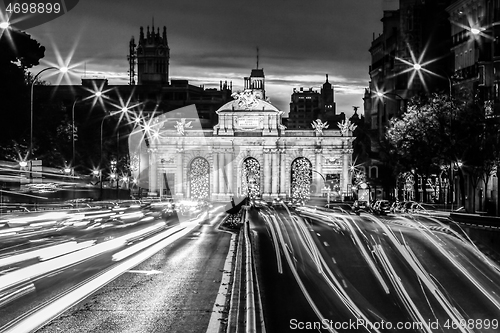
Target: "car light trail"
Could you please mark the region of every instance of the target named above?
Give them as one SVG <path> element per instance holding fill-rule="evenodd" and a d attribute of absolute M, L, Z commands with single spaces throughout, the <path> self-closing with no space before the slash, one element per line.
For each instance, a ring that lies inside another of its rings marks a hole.
<path fill-rule="evenodd" d="M 276 231 L 273 225 L 274 224 L 270 222 L 268 217 L 267 216 L 263 216 L 264 219 L 270 229 L 270 231 L 273 241 L 273 245 L 275 252 L 277 263 L 277 268 L 279 273 L 283 275 L 283 270 L 281 256 L 279 248 L 279 245 L 276 234 Z"/>
<path fill-rule="evenodd" d="M 335 276 L 321 255 L 308 230 L 303 219 L 299 217 L 292 216 L 292 224 L 295 229 L 300 241 L 304 246 L 318 268 L 318 272 L 336 295 L 348 310 L 357 320 L 361 320 L 365 323 L 367 327 L 374 327 L 369 320 L 349 296 L 345 289 L 347 286 L 345 280 L 341 283 L 339 281 Z M 275 218 L 274 214 L 271 218 Z M 375 332 L 379 332 L 377 329 Z"/>
<path fill-rule="evenodd" d="M 165 223 L 162 222 L 155 225 L 133 233 L 119 237 L 115 239 L 87 247 L 61 256 L 10 272 L 4 276 L 0 276 L 0 292 L 5 291 L 15 286 L 54 272 L 58 272 L 65 268 L 73 265 L 122 246 L 132 239 L 143 237 L 148 234 L 156 231 L 164 227 Z M 75 245 L 84 247 L 92 244 L 85 242 L 80 245 Z"/>
<path fill-rule="evenodd" d="M 452 255 L 441 246 L 426 232 L 421 233 L 428 239 L 430 243 L 434 245 L 439 252 L 446 258 L 466 277 L 496 308 L 500 310 L 500 302 L 495 298 L 493 294 L 489 292 L 483 287 L 480 284 L 471 274 L 471 273 L 466 270 Z"/>
<path fill-rule="evenodd" d="M 33 283 L 29 284 L 21 287 L 15 290 L 0 294 L 0 307 L 2 307 L 10 302 L 34 291 L 35 291 L 35 287 Z"/>
<path fill-rule="evenodd" d="M 441 291 L 435 284 L 418 260 L 409 250 L 407 246 L 401 244 L 390 228 L 389 228 L 382 222 L 378 219 L 371 216 L 367 216 L 373 221 L 384 231 L 388 238 L 401 255 L 432 294 L 444 310 L 459 329 L 462 332 L 472 332 L 467 327 L 463 327 L 459 324 L 465 320 L 455 307 L 453 307 Z"/>
<path fill-rule="evenodd" d="M 118 263 L 108 270 L 94 278 L 88 280 L 59 297 L 57 297 L 54 301 L 34 309 L 20 320 L 11 322 L 0 328 L 0 331 L 7 333 L 14 333 L 35 331 L 48 322 L 59 315 L 67 309 L 76 304 L 121 275 L 128 271 L 152 256 L 170 244 L 184 236 L 197 226 L 196 222 L 187 226 L 178 232 L 146 249 L 142 252 L 122 262 Z"/>
<path fill-rule="evenodd" d="M 403 303 L 403 304 L 414 321 L 422 323 L 422 325 L 426 332 L 431 333 L 433 332 L 425 320 L 410 296 L 407 291 L 398 275 L 390 263 L 389 259 L 385 253 L 381 245 L 379 244 L 374 247 L 374 252 L 377 256 L 387 274 L 395 289 L 398 294 L 399 298 Z"/>
<path fill-rule="evenodd" d="M 115 261 L 119 261 L 124 259 L 152 245 L 153 244 L 158 242 L 165 238 L 170 236 L 186 228 L 185 226 L 176 226 L 172 228 L 150 238 L 146 240 L 132 246 L 113 255 L 112 260 Z"/>
<path fill-rule="evenodd" d="M 312 299 L 302 281 L 294 265 L 293 266 L 293 261 L 290 254 L 286 248 L 287 246 L 284 240 L 283 234 L 278 229 L 278 234 L 281 246 L 282 246 L 286 261 L 287 261 L 291 271 L 301 290 L 304 296 L 311 307 L 321 321 L 327 320 L 322 314 Z M 334 333 L 338 332 L 331 327 L 327 327 L 328 331 Z"/>
<path fill-rule="evenodd" d="M 364 246 L 356 232 L 353 227 L 349 222 L 350 221 L 345 221 L 346 226 L 348 227 L 358 248 L 366 262 L 367 262 L 370 269 L 377 279 L 386 294 L 390 294 L 390 290 L 377 268 L 375 264 L 366 250 Z M 355 224 L 359 231 L 362 232 L 357 224 Z"/>
<path fill-rule="evenodd" d="M 77 244 L 76 240 L 75 241 L 67 242 L 43 248 L 6 257 L 0 259 L 0 267 L 11 265 L 17 263 L 28 260 L 37 258 L 38 257 L 45 257 L 49 253 L 53 252 L 57 252 L 68 247 L 71 247 Z"/>

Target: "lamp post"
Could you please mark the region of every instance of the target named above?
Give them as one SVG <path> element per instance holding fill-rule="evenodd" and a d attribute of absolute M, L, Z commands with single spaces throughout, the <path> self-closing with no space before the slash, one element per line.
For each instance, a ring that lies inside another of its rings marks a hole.
<path fill-rule="evenodd" d="M 103 127 L 105 119 L 109 117 L 123 112 L 127 112 L 129 108 L 123 107 L 120 111 L 110 112 L 104 115 L 104 116 L 101 121 L 100 128 L 100 161 L 99 165 L 100 173 L 100 199 L 102 199 L 103 186 L 102 183 L 102 175 L 103 155 Z M 118 143 L 118 135 L 117 137 L 117 145 Z M 117 185 L 117 189 L 118 191 L 118 187 Z"/>
<path fill-rule="evenodd" d="M 76 153 L 75 146 L 75 106 L 78 101 L 80 98 L 80 96 L 77 96 L 74 101 L 72 107 L 72 167 L 73 165 L 72 172 L 72 176 L 74 176 L 74 172 L 76 164 L 75 157 L 75 151 Z"/>
<path fill-rule="evenodd" d="M 406 106 L 406 102 L 407 100 L 408 99 L 404 98 L 398 94 L 393 92 L 380 92 L 380 91 L 375 94 L 380 98 L 383 98 L 389 96 L 393 96 L 397 97 L 403 102 L 403 106 Z M 385 101 L 384 103 L 384 113 L 385 111 Z M 398 108 L 398 111 L 401 111 L 401 108 Z M 417 63 L 415 66 L 418 65 Z"/>
<path fill-rule="evenodd" d="M 326 180 L 323 174 L 313 169 L 311 169 L 311 171 L 317 173 L 319 175 L 320 175 L 324 182 L 324 188 L 326 188 Z M 327 194 L 327 203 L 331 202 L 330 201 L 330 191 L 328 191 Z"/>
<path fill-rule="evenodd" d="M 30 123 L 30 143 L 29 148 L 28 159 L 31 159 L 32 155 L 33 143 L 33 102 L 34 96 L 33 98 L 34 82 L 35 84 L 37 78 L 44 72 L 50 70 L 58 70 L 63 73 L 67 72 L 68 69 L 65 67 L 61 68 L 57 68 L 57 67 L 52 66 L 43 69 L 36 74 L 33 79 L 31 83 L 30 92 L 30 116 L 31 114 Z"/>

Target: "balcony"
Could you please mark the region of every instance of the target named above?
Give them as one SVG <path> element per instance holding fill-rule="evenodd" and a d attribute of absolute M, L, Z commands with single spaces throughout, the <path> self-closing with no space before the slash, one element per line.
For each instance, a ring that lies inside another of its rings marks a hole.
<path fill-rule="evenodd" d="M 454 76 L 453 74 L 453 79 L 457 81 L 468 80 L 478 78 L 479 74 L 478 66 L 476 65 L 471 65 L 473 66 L 466 67 L 455 71 Z"/>

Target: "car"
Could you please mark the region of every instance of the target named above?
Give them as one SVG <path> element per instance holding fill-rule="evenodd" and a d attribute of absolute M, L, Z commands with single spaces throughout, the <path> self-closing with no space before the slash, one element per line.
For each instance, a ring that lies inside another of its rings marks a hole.
<path fill-rule="evenodd" d="M 368 201 L 364 201 L 356 200 L 353 204 L 354 209 L 367 212 L 371 212 L 372 210 L 369 202 Z"/>
<path fill-rule="evenodd" d="M 324 206 L 325 208 L 333 210 L 337 212 L 353 214 L 359 215 L 359 209 L 356 208 L 352 205 L 348 203 L 342 202 L 337 202 L 335 203 L 329 203 Z"/>
<path fill-rule="evenodd" d="M 411 210 L 414 204 L 416 204 L 416 202 L 412 201 L 404 201 L 402 205 L 399 212 L 402 213 L 407 213 L 411 212 Z"/>
<path fill-rule="evenodd" d="M 391 213 L 401 213 L 404 205 L 405 201 L 395 201 L 397 202 L 393 202 L 390 209 Z"/>
<path fill-rule="evenodd" d="M 448 211 L 444 211 L 437 209 L 437 207 L 431 204 L 423 203 L 414 203 L 411 209 L 411 213 L 416 214 L 421 214 L 434 217 L 443 217 L 448 218 L 450 214 Z"/>
<path fill-rule="evenodd" d="M 374 213 L 378 215 L 386 215 L 391 212 L 391 205 L 390 201 L 386 200 L 377 200 L 373 206 L 372 208 Z"/>

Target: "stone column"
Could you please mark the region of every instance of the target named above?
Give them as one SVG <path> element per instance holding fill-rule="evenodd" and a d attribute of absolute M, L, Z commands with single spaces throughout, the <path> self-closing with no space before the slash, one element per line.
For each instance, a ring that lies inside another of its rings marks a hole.
<path fill-rule="evenodd" d="M 177 148 L 176 151 L 177 156 L 176 157 L 176 163 L 175 184 L 175 194 L 177 198 L 183 198 L 185 194 L 184 192 L 183 177 L 183 157 L 184 153 L 182 148 Z"/>
<path fill-rule="evenodd" d="M 272 176 L 271 180 L 272 184 L 272 196 L 273 198 L 277 196 L 278 194 L 278 190 L 279 178 L 280 174 L 278 168 L 278 149 L 274 149 L 271 156 L 272 160 Z"/>
<path fill-rule="evenodd" d="M 350 184 L 351 183 L 349 175 L 350 155 L 352 152 L 348 150 L 344 151 L 343 152 L 343 159 L 342 174 L 343 172 L 342 180 L 341 189 L 342 187 L 343 196 L 347 195 L 348 184 Z"/>
<path fill-rule="evenodd" d="M 287 192 L 285 187 L 286 175 L 286 167 L 287 169 L 286 163 L 286 159 L 285 150 L 281 148 L 280 157 L 280 187 L 279 191 L 280 196 L 286 196 Z"/>
<path fill-rule="evenodd" d="M 233 155 L 232 151 L 228 151 L 230 152 L 226 152 L 225 156 L 226 164 L 227 185 L 227 190 L 228 194 L 232 195 L 236 194 L 232 191 L 234 191 L 233 176 Z"/>
<path fill-rule="evenodd" d="M 270 194 L 271 188 L 270 189 L 271 181 L 270 162 L 269 160 L 270 156 L 268 147 L 263 149 L 264 165 L 264 175 L 263 180 L 264 178 L 263 194 L 263 198 L 268 198 Z"/>
<path fill-rule="evenodd" d="M 149 150 L 148 148 L 149 158 L 149 192 L 157 194 L 157 163 L 157 156 L 156 158 L 157 149 L 155 148 L 150 148 Z"/>
<path fill-rule="evenodd" d="M 216 151 L 212 150 L 213 163 L 212 172 L 212 199 L 216 199 L 216 195 L 219 193 L 218 166 L 218 155 Z"/>
<path fill-rule="evenodd" d="M 315 170 L 319 173 L 315 173 L 315 181 L 317 185 L 316 193 L 320 196 L 322 195 L 322 188 L 325 186 L 324 181 L 322 177 L 321 178 L 322 172 L 322 164 L 321 166 L 322 158 L 322 149 L 316 149 L 315 152 L 316 153 Z"/>
<path fill-rule="evenodd" d="M 218 154 L 219 167 L 218 170 L 219 176 L 218 174 L 219 184 L 219 192 L 221 199 L 226 192 L 225 179 L 224 170 L 225 166 L 224 155 L 223 151 Z"/>

